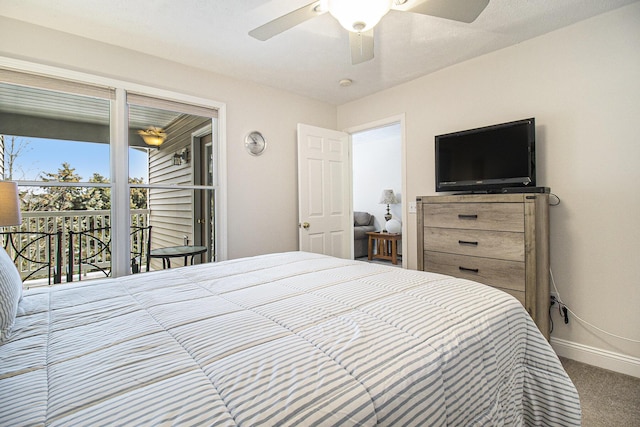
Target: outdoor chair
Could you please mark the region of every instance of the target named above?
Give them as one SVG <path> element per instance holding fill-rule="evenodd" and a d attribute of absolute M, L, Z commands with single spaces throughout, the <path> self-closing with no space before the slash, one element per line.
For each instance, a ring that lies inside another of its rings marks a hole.
<path fill-rule="evenodd" d="M 152 226 L 148 226 L 144 227 L 140 226 L 132 226 L 131 237 L 131 272 L 134 274 L 141 272 L 143 263 L 147 266 L 145 271 L 149 271 L 150 267 L 151 234 Z"/>
<path fill-rule="evenodd" d="M 111 227 L 100 227 L 77 232 L 69 231 L 69 265 L 67 275 L 67 282 L 73 281 L 73 275 L 77 272 L 78 280 L 82 280 L 82 273 L 97 272 L 104 274 L 108 278 L 111 274 Z M 132 226 L 130 235 L 131 249 L 131 257 L 130 261 L 131 273 L 135 274 L 144 271 L 149 271 L 150 267 L 151 226 Z M 142 270 L 144 265 L 146 269 Z"/>
<path fill-rule="evenodd" d="M 46 276 L 48 281 L 47 285 L 61 283 L 62 273 L 62 231 L 51 233 L 43 232 L 21 231 L 1 232 L 3 246 L 6 251 L 13 260 L 20 274 L 23 281 L 39 279 Z"/>
<path fill-rule="evenodd" d="M 99 272 L 103 274 L 107 277 L 111 275 L 111 232 L 110 227 L 102 227 L 85 230 L 77 231 L 69 231 L 68 248 L 68 261 L 67 282 L 73 281 L 74 270 L 77 268 L 78 281 L 82 279 L 82 273 L 95 272 Z"/>

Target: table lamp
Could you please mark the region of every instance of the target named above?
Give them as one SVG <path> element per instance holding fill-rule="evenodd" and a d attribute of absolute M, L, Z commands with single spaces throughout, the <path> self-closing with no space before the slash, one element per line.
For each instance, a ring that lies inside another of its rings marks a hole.
<path fill-rule="evenodd" d="M 392 216 L 390 213 L 390 204 L 397 204 L 398 202 L 392 189 L 384 189 L 381 195 L 379 203 L 382 204 L 386 204 L 387 206 L 387 212 L 384 217 L 386 221 L 391 220 Z"/>
<path fill-rule="evenodd" d="M 7 181 L 0 181 L 0 226 L 13 226 L 20 225 L 22 221 L 20 209 L 20 205 L 18 187 L 15 182 Z"/>

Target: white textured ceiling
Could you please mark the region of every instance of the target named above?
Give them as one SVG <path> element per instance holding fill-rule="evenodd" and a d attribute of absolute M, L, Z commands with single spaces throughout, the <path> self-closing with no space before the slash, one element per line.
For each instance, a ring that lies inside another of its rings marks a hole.
<path fill-rule="evenodd" d="M 38 0 L 0 0 L 0 15 L 157 56 L 195 67 L 283 89 L 334 104 L 341 104 L 416 78 L 465 60 L 509 46 L 639 0 L 492 0 L 476 21 L 469 24 L 405 12 L 391 11 L 375 29 L 375 59 L 358 65 L 351 65 L 347 32 L 328 14 L 321 15 L 265 42 L 249 37 L 248 31 L 290 11 L 308 4 L 310 0 Z M 351 87 L 340 87 L 338 82 L 346 78 L 353 80 Z"/>

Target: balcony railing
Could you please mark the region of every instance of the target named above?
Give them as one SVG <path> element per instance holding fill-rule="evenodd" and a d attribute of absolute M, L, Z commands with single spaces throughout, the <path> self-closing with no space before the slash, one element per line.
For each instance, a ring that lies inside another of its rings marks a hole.
<path fill-rule="evenodd" d="M 22 212 L 23 220 L 21 226 L 11 227 L 0 234 L 0 242 L 15 262 L 21 276 L 28 286 L 37 286 L 74 280 L 74 273 L 78 279 L 83 275 L 95 270 L 101 270 L 105 275 L 109 275 L 111 259 L 110 240 L 110 210 L 105 210 L 62 211 Z M 131 210 L 131 228 L 136 231 L 149 225 L 149 209 Z M 145 258 L 148 247 L 142 243 L 138 233 L 131 233 L 131 247 L 137 258 Z M 97 230 L 98 234 L 84 240 L 73 236 L 79 236 L 88 230 Z M 77 262 L 80 260 L 90 259 L 89 263 Z M 103 250 L 95 250 L 98 246 Z"/>

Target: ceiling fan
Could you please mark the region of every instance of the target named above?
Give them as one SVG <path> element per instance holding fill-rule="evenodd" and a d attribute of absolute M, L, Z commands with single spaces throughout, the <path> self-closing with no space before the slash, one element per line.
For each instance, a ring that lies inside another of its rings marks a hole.
<path fill-rule="evenodd" d="M 489 0 L 322 0 L 318 0 L 277 18 L 265 24 L 250 31 L 249 35 L 259 40 L 264 41 L 312 18 L 328 12 L 349 32 L 352 64 L 357 64 L 371 60 L 374 56 L 374 39 L 373 28 L 389 10 L 417 13 L 468 23 L 473 22 L 488 5 Z"/>

